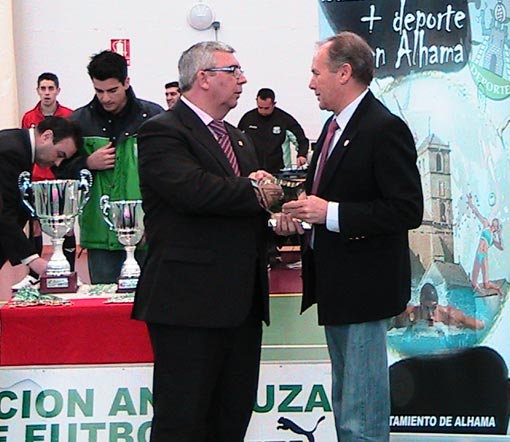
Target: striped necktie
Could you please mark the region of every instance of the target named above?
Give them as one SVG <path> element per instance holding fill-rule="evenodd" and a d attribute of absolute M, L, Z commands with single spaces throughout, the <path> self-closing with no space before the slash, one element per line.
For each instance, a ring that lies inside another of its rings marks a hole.
<path fill-rule="evenodd" d="M 223 121 L 217 120 L 212 120 L 209 124 L 209 126 L 216 136 L 217 140 L 225 154 L 236 176 L 240 176 L 241 175 L 238 163 L 229 137 Z"/>
<path fill-rule="evenodd" d="M 323 144 L 317 169 L 312 186 L 311 194 L 316 195 L 320 182 L 324 167 L 329 155 L 329 149 L 335 133 L 339 127 L 337 123 L 336 118 L 333 118 L 329 124 L 326 136 Z"/>

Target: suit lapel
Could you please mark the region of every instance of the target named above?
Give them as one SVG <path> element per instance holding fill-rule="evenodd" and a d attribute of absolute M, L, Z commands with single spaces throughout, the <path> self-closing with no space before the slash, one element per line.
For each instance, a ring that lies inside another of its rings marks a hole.
<path fill-rule="evenodd" d="M 253 161 L 253 157 L 247 154 L 251 151 L 245 139 L 242 138 L 240 131 L 233 126 L 226 122 L 226 127 L 229 134 L 234 152 L 237 159 L 240 170 L 242 175 L 244 176 L 257 168 Z"/>
<path fill-rule="evenodd" d="M 323 189 L 334 176 L 336 172 L 339 168 L 350 148 L 352 140 L 355 138 L 358 128 L 351 125 L 351 119 L 334 148 L 324 167 L 320 183 L 319 182 L 318 194 Z"/>
<path fill-rule="evenodd" d="M 310 194 L 312 187 L 315 174 L 318 163 L 319 157 L 323 147 L 324 140 L 326 136 L 328 126 L 330 122 L 334 116 L 331 116 L 326 122 L 323 127 L 315 146 L 307 173 L 307 179 L 305 185 L 306 194 Z"/>
<path fill-rule="evenodd" d="M 172 111 L 177 113 L 180 117 L 183 125 L 189 129 L 192 137 L 206 149 L 209 153 L 221 166 L 226 174 L 229 175 L 234 176 L 233 170 L 224 152 L 212 133 L 199 117 L 183 102 L 179 100 L 175 105 Z M 231 132 L 229 129 L 229 135 Z"/>
<path fill-rule="evenodd" d="M 369 91 L 363 99 L 350 119 L 341 136 L 334 148 L 324 167 L 324 168 L 318 190 L 318 194 L 327 186 L 330 180 L 334 177 L 350 149 L 356 147 L 352 147 L 360 126 L 360 120 L 366 111 L 366 106 L 372 101 L 373 97 L 372 93 Z"/>

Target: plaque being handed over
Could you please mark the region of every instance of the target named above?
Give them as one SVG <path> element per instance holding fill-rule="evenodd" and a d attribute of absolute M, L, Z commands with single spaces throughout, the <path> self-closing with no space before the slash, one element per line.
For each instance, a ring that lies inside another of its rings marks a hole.
<path fill-rule="evenodd" d="M 263 179 L 258 183 L 258 187 L 264 208 L 272 215 L 268 222 L 270 227 L 276 227 L 277 221 L 276 217 L 274 215 L 282 212 L 282 207 L 284 203 L 299 199 L 300 195 L 304 194 L 304 180 L 295 181 L 278 178 Z M 305 230 L 311 228 L 311 225 L 305 221 L 301 221 L 301 225 Z"/>

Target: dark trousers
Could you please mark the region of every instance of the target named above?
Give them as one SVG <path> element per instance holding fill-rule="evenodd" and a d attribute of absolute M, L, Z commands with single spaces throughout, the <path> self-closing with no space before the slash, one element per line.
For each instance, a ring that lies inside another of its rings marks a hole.
<path fill-rule="evenodd" d="M 248 320 L 242 326 L 230 328 L 201 328 L 148 324 L 151 341 L 154 353 L 153 404 L 154 412 L 150 442 L 243 442 L 256 398 L 258 383 L 262 333 L 261 320 Z"/>

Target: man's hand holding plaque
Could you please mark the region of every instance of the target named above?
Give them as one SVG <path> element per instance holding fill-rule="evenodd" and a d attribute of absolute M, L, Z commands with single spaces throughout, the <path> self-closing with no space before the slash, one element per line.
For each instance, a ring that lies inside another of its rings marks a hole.
<path fill-rule="evenodd" d="M 286 215 L 282 214 L 282 205 L 290 201 L 298 200 L 300 196 L 304 196 L 303 183 L 300 181 L 294 181 L 277 178 L 271 178 L 263 179 L 257 183 L 257 187 L 260 197 L 259 197 L 262 207 L 270 213 L 271 217 L 269 221 L 269 226 L 276 228 L 279 221 Z M 299 223 L 298 231 L 311 228 L 310 224 L 296 219 L 294 221 Z"/>
<path fill-rule="evenodd" d="M 282 186 L 278 183 L 276 178 L 272 178 L 268 179 L 264 179 L 258 183 L 258 189 L 260 194 L 260 198 L 262 207 L 266 210 L 272 215 L 275 213 L 280 213 L 282 209 L 283 200 L 284 196 L 284 192 Z"/>

